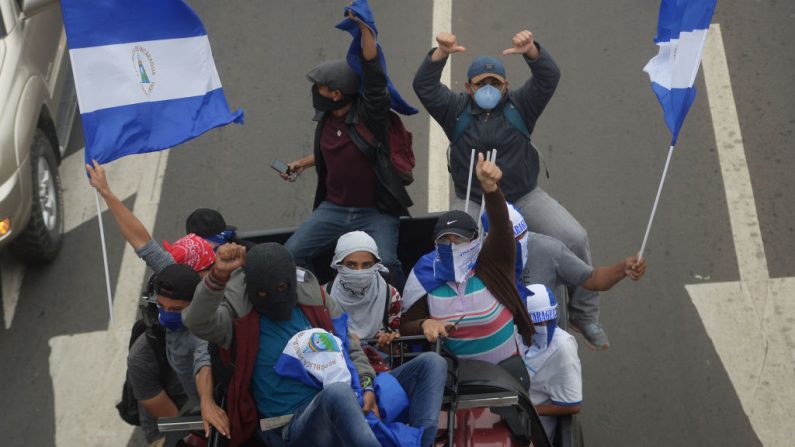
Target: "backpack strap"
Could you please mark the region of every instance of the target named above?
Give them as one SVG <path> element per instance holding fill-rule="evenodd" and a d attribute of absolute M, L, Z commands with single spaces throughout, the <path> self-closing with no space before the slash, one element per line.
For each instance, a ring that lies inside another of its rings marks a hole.
<path fill-rule="evenodd" d="M 389 328 L 389 312 L 393 287 L 386 282 L 387 287 L 386 288 L 386 297 L 383 318 L 382 322 L 385 328 Z"/>
<path fill-rule="evenodd" d="M 454 127 L 450 141 L 451 145 L 455 144 L 458 140 L 463 134 L 470 124 L 473 117 L 471 107 L 471 103 L 468 102 L 463 111 L 459 115 L 456 119 L 456 123 Z"/>
<path fill-rule="evenodd" d="M 530 133 L 520 113 L 509 99 L 503 107 L 502 111 L 503 115 L 508 122 L 528 139 L 530 139 Z"/>
<path fill-rule="evenodd" d="M 171 367 L 168 361 L 166 350 L 165 329 L 158 325 L 154 325 L 146 330 L 145 335 L 149 344 L 155 355 L 157 360 L 159 372 L 160 383 L 165 390 L 171 376 Z"/>

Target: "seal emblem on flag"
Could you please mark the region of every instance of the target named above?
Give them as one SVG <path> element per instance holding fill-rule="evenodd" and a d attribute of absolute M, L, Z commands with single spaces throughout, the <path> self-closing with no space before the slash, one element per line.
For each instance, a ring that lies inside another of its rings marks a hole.
<path fill-rule="evenodd" d="M 132 61 L 137 75 L 137 79 L 145 95 L 149 96 L 155 87 L 156 83 L 154 79 L 156 75 L 156 68 L 154 60 L 150 52 L 145 47 L 137 45 L 133 48 L 132 55 Z"/>

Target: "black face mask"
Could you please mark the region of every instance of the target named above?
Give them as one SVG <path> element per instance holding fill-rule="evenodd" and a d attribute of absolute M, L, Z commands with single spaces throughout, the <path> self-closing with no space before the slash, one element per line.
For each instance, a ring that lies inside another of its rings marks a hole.
<path fill-rule="evenodd" d="M 317 85 L 313 85 L 312 90 L 313 107 L 319 111 L 328 112 L 340 109 L 348 104 L 353 100 L 353 96 L 349 95 L 345 95 L 341 100 L 335 101 L 320 94 Z"/>
<path fill-rule="evenodd" d="M 246 292 L 255 310 L 260 314 L 274 320 L 282 321 L 290 319 L 293 310 L 297 304 L 296 275 L 296 267 L 292 256 L 282 245 L 274 243 L 266 243 L 255 246 L 247 252 L 245 269 L 246 277 Z"/>

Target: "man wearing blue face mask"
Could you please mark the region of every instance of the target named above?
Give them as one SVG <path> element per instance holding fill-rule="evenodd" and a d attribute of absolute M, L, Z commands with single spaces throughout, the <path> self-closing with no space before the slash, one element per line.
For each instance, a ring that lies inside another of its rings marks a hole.
<path fill-rule="evenodd" d="M 587 233 L 571 214 L 537 185 L 540 155 L 531 142 L 530 136 L 538 119 L 554 93 L 560 78 L 560 71 L 549 53 L 536 42 L 531 32 L 523 29 L 512 38 L 512 47 L 504 50 L 501 55 L 521 55 L 534 75 L 517 89 L 509 90 L 505 68 L 499 59 L 489 56 L 479 56 L 472 61 L 467 72 L 466 92 L 454 93 L 439 80 L 449 55 L 466 51 L 453 34 L 444 31 L 435 38 L 439 45 L 425 57 L 415 76 L 413 85 L 416 93 L 431 116 L 441 125 L 450 141 L 449 168 L 454 182 L 456 198 L 453 208 L 464 209 L 468 183 L 469 161 L 472 148 L 483 151 L 497 148 L 499 155 L 497 162 L 505 174 L 501 186 L 507 200 L 513 203 L 524 217 L 529 230 L 558 239 L 587 264 L 592 264 Z M 573 287 L 570 291 L 569 315 L 572 325 L 583 333 L 590 347 L 600 350 L 608 349 L 609 344 L 607 336 L 599 324 L 599 297 L 597 293 Z M 469 210 L 475 219 L 481 198 L 481 191 L 477 184 L 473 182 Z"/>
<path fill-rule="evenodd" d="M 171 264 L 161 270 L 154 281 L 154 289 L 158 311 L 158 323 L 166 331 L 165 342 L 166 346 L 160 347 L 149 339 L 149 332 L 142 335 L 131 346 L 127 361 L 128 371 L 128 381 L 139 404 L 140 421 L 148 443 L 155 445 L 165 439 L 158 431 L 156 422 L 159 417 L 176 417 L 181 407 L 191 400 L 195 402 L 201 397 L 202 414 L 206 424 L 212 423 L 223 433 L 228 432 L 228 421 L 225 414 L 212 400 L 212 381 L 210 371 L 210 358 L 207 348 L 207 342 L 196 338 L 182 324 L 181 312 L 190 305 L 194 291 L 201 279 L 198 273 L 186 264 Z M 167 359 L 167 371 L 161 371 L 162 364 L 157 357 L 162 355 Z"/>

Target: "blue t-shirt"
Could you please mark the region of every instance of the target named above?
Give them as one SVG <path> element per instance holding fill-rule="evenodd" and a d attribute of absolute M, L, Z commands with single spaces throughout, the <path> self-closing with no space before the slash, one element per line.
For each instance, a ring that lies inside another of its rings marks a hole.
<path fill-rule="evenodd" d="M 284 348 L 294 334 L 304 330 L 309 329 L 313 326 L 297 306 L 293 311 L 290 319 L 285 321 L 275 321 L 260 315 L 259 329 L 260 327 L 259 345 L 252 380 L 252 388 L 258 412 L 262 417 L 272 417 L 295 413 L 300 408 L 310 402 L 320 390 L 293 379 L 283 377 L 277 374 L 274 367 Z"/>

